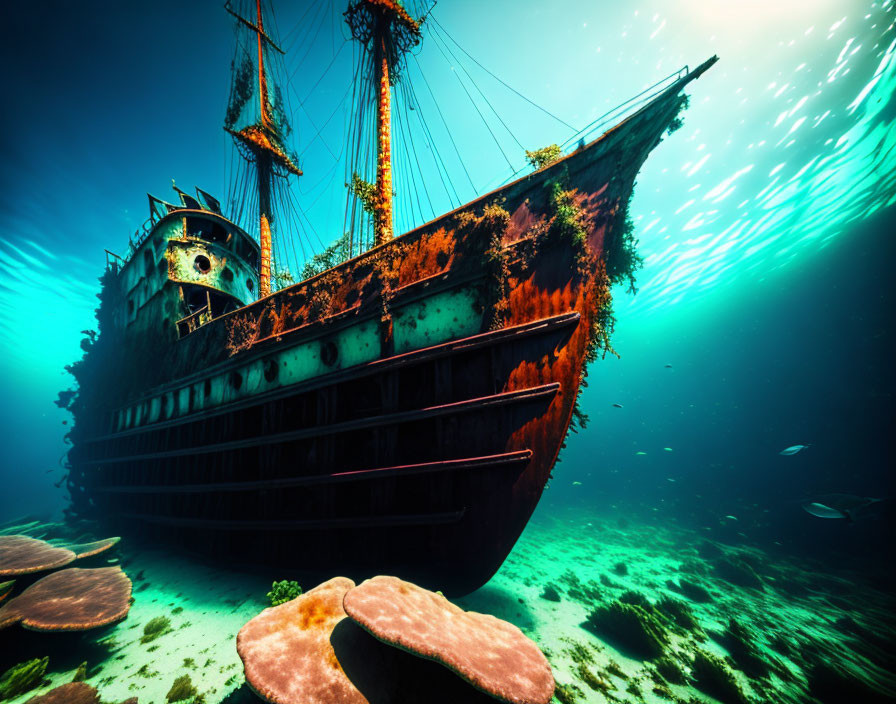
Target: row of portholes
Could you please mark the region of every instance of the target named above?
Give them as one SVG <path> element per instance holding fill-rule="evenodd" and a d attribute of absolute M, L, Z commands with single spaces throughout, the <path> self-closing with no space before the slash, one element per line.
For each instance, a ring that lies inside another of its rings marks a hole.
<path fill-rule="evenodd" d="M 177 414 L 183 394 L 187 393 L 186 408 L 179 414 L 187 414 L 217 405 L 226 400 L 223 386 L 224 378 L 232 394 L 238 394 L 243 388 L 253 362 L 241 370 L 235 370 L 220 376 L 206 379 L 202 382 L 185 387 L 175 392 L 169 392 L 131 407 L 123 411 L 117 411 L 114 421 L 116 430 L 120 431 L 149 423 L 172 419 Z M 319 357 L 326 367 L 333 367 L 338 360 L 338 348 L 334 342 L 328 340 L 320 343 Z M 279 364 L 274 357 L 264 360 L 261 364 L 261 370 L 264 381 L 269 385 L 275 384 L 279 377 Z M 197 398 L 201 383 L 202 399 Z M 213 403 L 206 405 L 206 399 L 211 399 Z M 256 386 L 254 392 L 261 390 Z"/>
<path fill-rule="evenodd" d="M 243 388 L 245 371 L 235 370 L 225 375 L 206 379 L 202 382 L 145 401 L 122 411 L 117 411 L 114 420 L 116 430 L 123 430 L 141 425 L 170 419 L 176 415 L 190 413 L 201 410 L 205 407 L 215 406 L 225 400 L 225 391 L 222 383 L 226 377 L 226 385 L 236 394 Z M 261 365 L 262 376 L 269 386 L 274 384 L 279 376 L 279 365 L 273 357 L 263 361 Z M 183 409 L 182 396 L 186 393 L 186 409 Z M 212 404 L 206 404 L 206 400 L 211 400 Z M 199 392 L 202 388 L 201 399 Z"/>

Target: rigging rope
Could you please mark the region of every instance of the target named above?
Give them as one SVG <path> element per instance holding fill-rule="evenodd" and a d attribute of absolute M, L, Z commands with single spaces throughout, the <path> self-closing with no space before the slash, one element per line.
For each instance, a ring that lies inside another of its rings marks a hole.
<path fill-rule="evenodd" d="M 429 16 L 438 28 L 469 58 L 480 68 L 518 96 L 555 120 L 576 132 L 577 128 L 555 115 L 530 99 L 508 84 L 484 66 L 465 50 L 438 21 L 434 15 L 430 12 Z"/>

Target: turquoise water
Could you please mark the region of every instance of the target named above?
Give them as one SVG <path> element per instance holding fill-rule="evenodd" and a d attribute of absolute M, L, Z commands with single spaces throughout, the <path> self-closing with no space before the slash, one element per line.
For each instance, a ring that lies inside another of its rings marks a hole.
<path fill-rule="evenodd" d="M 627 582 L 654 600 L 699 542 L 696 535 L 734 554 L 756 554 L 767 590 L 729 589 L 710 572 L 701 577 L 718 593 L 713 606 L 694 606 L 705 631 L 721 630 L 725 613 L 745 598 L 765 650 L 775 631 L 754 615 L 763 608 L 782 614 L 790 637 L 834 638 L 837 631 L 810 619 L 821 600 L 830 622 L 847 615 L 891 646 L 893 510 L 888 500 L 852 524 L 809 516 L 799 505 L 806 497 L 839 492 L 886 499 L 893 496 L 891 433 L 896 145 L 894 2 L 440 3 L 434 14 L 442 28 L 497 75 L 577 128 L 686 63 L 693 65 L 716 53 L 722 60 L 691 87 L 684 127 L 655 149 L 640 175 L 632 207 L 644 265 L 636 296 L 616 290 L 616 345 L 621 357 L 596 362 L 583 393 L 587 430 L 571 437 L 521 550 L 471 607 L 498 611 L 513 622 L 517 613 L 494 593 L 520 592 L 530 605 L 518 622 L 557 656 L 558 682 L 577 686 L 583 701 L 643 701 L 613 679 L 615 700 L 582 684 L 560 637 L 603 649 L 595 669 L 617 659 L 631 677 L 643 666 L 580 625 L 588 611 L 560 579 L 568 567 L 584 581 L 611 573 L 618 554 L 638 556 Z M 147 215 L 144 192 L 168 198 L 171 177 L 225 197 L 229 150 L 219 129 L 228 82 L 230 19 L 216 5 L 156 3 L 142 14 L 132 7 L 105 8 L 100 32 L 93 14 L 58 6 L 52 19 L 19 6 L 3 29 L 3 64 L 17 69 L 9 76 L 8 94 L 16 97 L 0 129 L 0 427 L 4 428 L 3 492 L 0 492 L 0 524 L 24 514 L 55 515 L 66 504 L 59 480 L 66 416 L 51 403 L 70 384 L 63 367 L 80 355 L 81 331 L 92 327 L 104 248 L 121 253 Z M 295 195 L 307 210 L 300 224 L 283 228 L 282 241 L 319 251 L 343 227 L 343 146 L 347 125 L 340 111 L 320 132 L 351 76 L 351 51 L 339 49 L 341 12 L 328 6 L 293 30 L 308 6 L 279 9 L 279 29 L 300 58 L 308 50 L 293 98 L 304 176 Z M 496 126 L 499 148 L 471 110 L 435 42 L 424 43 L 408 75 L 417 77 L 417 64 L 439 94 L 470 179 L 446 145 L 446 166 L 463 201 L 509 178 L 523 164 L 523 153 L 507 133 Z M 527 149 L 564 141 L 570 132 L 481 73 L 474 74 L 511 130 Z M 735 667 L 740 683 L 756 701 L 809 701 L 805 683 L 813 663 L 790 660 L 797 682 L 754 680 Z M 397 222 L 403 230 L 453 206 L 452 194 L 432 188 L 432 207 L 409 207 L 410 193 L 400 190 Z M 840 630 L 842 652 L 858 653 L 858 669 L 885 688 L 891 660 L 871 665 L 860 638 Z M 158 609 L 177 599 L 162 557 L 147 560 Z M 544 581 L 560 586 L 563 632 L 551 631 L 551 605 L 539 597 Z M 194 675 L 214 702 L 241 683 Z M 199 616 L 182 620 L 207 625 L 221 617 L 197 596 L 184 597 Z M 612 561 L 587 556 L 604 539 L 583 529 L 603 525 L 612 543 Z M 165 670 L 173 678 L 190 639 L 173 639 Z M 774 586 L 775 575 L 813 587 L 815 593 L 798 597 Z M 662 554 L 645 554 L 646 536 L 657 530 L 671 546 Z M 228 639 L 264 596 L 226 623 Z M 139 627 L 156 613 L 148 599 L 131 623 Z M 237 662 L 224 641 L 215 641 L 223 667 Z M 163 701 L 170 682 L 148 690 L 149 701 Z M 812 445 L 790 458 L 777 453 L 795 443 Z M 536 559 L 533 545 L 565 545 Z M 553 524 L 563 515 L 582 532 L 562 529 Z M 610 602 L 624 592 L 613 587 L 599 597 Z M 548 554 L 559 563 L 553 572 L 539 562 Z M 849 589 L 868 594 L 866 611 Z M 423 163 L 423 178 L 437 179 L 432 165 Z M 130 679 L 109 696 L 124 699 Z M 712 651 L 726 653 L 719 639 L 709 638 Z M 222 36 L 221 43 L 196 41 L 197 36 Z M 434 140 L 445 145 L 448 137 L 434 128 Z"/>

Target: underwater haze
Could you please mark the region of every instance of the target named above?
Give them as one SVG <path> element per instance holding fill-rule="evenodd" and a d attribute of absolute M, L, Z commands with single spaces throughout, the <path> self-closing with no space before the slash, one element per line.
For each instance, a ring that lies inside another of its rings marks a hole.
<path fill-rule="evenodd" d="M 396 186 L 396 229 L 404 232 L 502 184 L 526 167 L 524 150 L 566 141 L 575 132 L 531 103 L 579 129 L 597 120 L 589 139 L 613 125 L 599 120 L 608 110 L 685 65 L 695 66 L 716 53 L 720 62 L 686 89 L 691 98 L 681 129 L 665 137 L 640 171 L 631 208 L 642 258 L 635 293 L 615 287 L 613 353 L 591 364 L 579 404 L 589 420 L 570 434 L 532 520 L 510 558 L 487 586 L 460 600 L 462 606 L 510 620 L 543 648 L 553 668 L 561 702 L 896 702 L 894 407 L 896 210 L 896 5 L 893 1 L 801 0 L 496 1 L 442 0 L 407 72 L 427 76 L 432 93 L 445 96 L 430 140 L 443 149 L 451 188 L 424 162 L 430 201 L 411 206 L 412 195 Z M 231 59 L 232 19 L 217 2 L 102 2 L 32 2 L 8 6 L 0 33 L 6 98 L 0 123 L 0 420 L 4 443 L 0 523 L 54 538 L 67 502 L 63 479 L 69 414 L 53 403 L 72 382 L 64 367 L 80 357 L 83 331 L 92 329 L 106 250 L 123 254 L 148 215 L 145 192 L 173 201 L 171 181 L 190 192 L 194 184 L 225 200 L 231 140 L 222 130 Z M 114 635 L 116 647 L 91 644 L 82 657 L 52 644 L 43 689 L 8 697 L 17 703 L 68 680 L 85 658 L 95 670 L 88 679 L 107 701 L 165 702 L 174 679 L 187 673 L 207 702 L 252 700 L 231 637 L 263 607 L 269 579 L 196 567 L 162 552 L 130 555 L 124 542 L 116 548 L 135 583 L 134 607 Z M 276 3 L 278 28 L 291 70 L 294 137 L 304 173 L 295 191 L 302 221 L 281 225 L 296 267 L 341 235 L 345 208 L 345 89 L 352 71 L 340 3 Z M 601 609 L 647 600 L 646 613 L 673 598 L 697 625 L 670 627 L 663 657 L 711 658 L 710 676 L 695 666 L 678 681 L 600 619 Z M 470 70 L 504 123 L 471 110 L 454 72 Z M 174 620 L 151 653 L 141 638 L 145 623 L 163 614 Z M 0 630 L 0 671 L 19 661 L 5 631 Z M 21 648 L 42 657 L 44 644 L 29 632 Z M 199 642 L 211 666 L 196 667 Z M 469 55 L 449 53 L 454 39 Z"/>

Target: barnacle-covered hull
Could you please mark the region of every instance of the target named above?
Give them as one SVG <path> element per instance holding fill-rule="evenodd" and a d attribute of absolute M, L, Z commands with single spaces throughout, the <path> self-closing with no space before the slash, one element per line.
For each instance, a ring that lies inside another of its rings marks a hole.
<path fill-rule="evenodd" d="M 555 163 L 329 271 L 205 323 L 175 342 L 118 338 L 105 366 L 102 399 L 77 407 L 69 483 L 74 512 L 110 523 L 116 531 L 137 533 L 209 555 L 227 555 L 231 561 L 276 564 L 279 572 L 294 570 L 357 576 L 388 572 L 457 594 L 478 588 L 498 569 L 527 523 L 545 487 L 569 427 L 587 360 L 605 344 L 609 320 L 609 276 L 625 266 L 622 226 L 637 170 L 680 110 L 681 88 L 706 68 L 688 74 L 603 137 Z"/>

